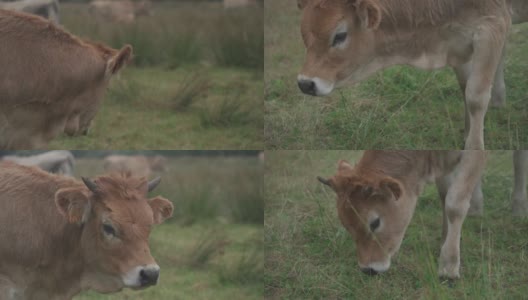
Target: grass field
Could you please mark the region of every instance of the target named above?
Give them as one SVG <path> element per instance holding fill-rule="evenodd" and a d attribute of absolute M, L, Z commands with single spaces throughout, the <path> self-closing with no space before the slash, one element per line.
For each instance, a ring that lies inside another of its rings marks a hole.
<path fill-rule="evenodd" d="M 462 149 L 464 142 L 464 107 L 461 94 L 453 72 L 449 70 L 431 72 L 421 71 L 407 67 L 394 67 L 379 73 L 361 84 L 335 91 L 330 97 L 318 98 L 302 95 L 297 86 L 296 77 L 302 66 L 305 52 L 300 33 L 300 14 L 295 1 L 267 0 L 265 8 L 265 143 L 267 149 Z M 507 105 L 501 109 L 490 108 L 486 117 L 485 132 L 486 149 L 528 149 L 528 30 L 528 25 L 516 25 L 510 37 L 507 49 L 506 83 L 507 87 Z"/>
<path fill-rule="evenodd" d="M 525 299 L 528 292 L 528 275 L 526 268 L 528 261 L 528 219 L 512 217 L 510 211 L 510 196 L 512 188 L 512 160 L 510 151 L 493 151 L 483 180 L 483 190 L 485 197 L 484 217 L 468 217 L 464 222 L 461 245 L 461 279 L 450 285 L 437 278 L 437 259 L 440 253 L 442 218 L 439 201 L 435 187 L 430 185 L 419 199 L 414 217 L 408 229 L 399 252 L 392 260 L 392 265 L 388 272 L 374 277 L 366 276 L 358 269 L 354 243 L 351 237 L 338 220 L 335 205 L 335 193 L 316 181 L 316 176 L 331 176 L 335 174 L 337 161 L 344 158 L 352 162 L 359 160 L 361 151 L 267 151 L 266 155 L 265 186 L 265 252 L 265 297 L 269 299 Z"/>
<path fill-rule="evenodd" d="M 81 37 L 103 42 L 118 49 L 129 43 L 134 47 L 134 62 L 113 79 L 88 136 L 71 138 L 64 136 L 52 142 L 50 147 L 56 149 L 263 149 L 263 95 L 263 51 L 262 8 L 253 8 L 224 11 L 220 3 L 195 3 L 155 2 L 152 16 L 138 18 L 134 24 L 120 24 L 98 19 L 91 15 L 86 4 L 65 4 L 61 6 L 62 25 L 69 31 Z"/>
<path fill-rule="evenodd" d="M 169 170 L 161 174 L 162 182 L 153 194 L 163 196 L 174 202 L 175 209 L 173 218 L 167 223 L 154 228 L 150 240 L 151 252 L 161 268 L 161 276 L 158 285 L 142 291 L 127 290 L 111 295 L 103 295 L 93 292 L 89 292 L 78 295 L 75 299 L 250 299 L 261 299 L 263 294 L 263 230 L 262 165 L 256 157 L 232 157 L 192 158 L 181 157 L 170 159 Z M 103 172 L 102 160 L 90 159 L 79 159 L 77 165 L 76 176 L 94 176 Z"/>

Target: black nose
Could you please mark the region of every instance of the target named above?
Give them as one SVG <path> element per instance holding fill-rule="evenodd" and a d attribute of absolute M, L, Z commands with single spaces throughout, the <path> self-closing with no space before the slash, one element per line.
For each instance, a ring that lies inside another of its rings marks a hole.
<path fill-rule="evenodd" d="M 378 272 L 371 268 L 361 268 L 361 271 L 366 274 L 372 276 L 377 275 L 378 273 Z"/>
<path fill-rule="evenodd" d="M 316 96 L 316 86 L 314 81 L 310 80 L 306 80 L 302 79 L 303 80 L 298 80 L 298 85 L 301 91 L 306 94 L 314 96 Z"/>
<path fill-rule="evenodd" d="M 146 286 L 155 285 L 157 282 L 159 275 L 159 270 L 153 269 L 144 269 L 140 271 L 140 280 L 141 286 Z"/>

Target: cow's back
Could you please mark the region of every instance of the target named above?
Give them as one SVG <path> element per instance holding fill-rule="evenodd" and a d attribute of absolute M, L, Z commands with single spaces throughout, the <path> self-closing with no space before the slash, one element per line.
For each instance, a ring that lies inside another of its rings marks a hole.
<path fill-rule="evenodd" d="M 34 102 L 46 103 L 58 101 L 58 99 L 73 98 L 78 95 L 80 90 L 86 89 L 86 82 L 102 80 L 106 66 L 106 62 L 100 54 L 79 39 L 65 32 L 61 29 L 42 19 L 28 15 L 4 10 L 0 10 L 0 64 L 3 70 L 0 74 L 0 105 L 12 104 L 21 105 L 25 103 Z"/>

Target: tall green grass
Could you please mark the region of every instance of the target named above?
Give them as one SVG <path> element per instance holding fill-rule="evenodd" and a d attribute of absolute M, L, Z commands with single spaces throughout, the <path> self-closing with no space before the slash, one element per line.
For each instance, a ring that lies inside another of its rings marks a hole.
<path fill-rule="evenodd" d="M 220 3 L 192 3 L 156 2 L 153 6 L 153 16 L 139 17 L 133 24 L 117 24 L 97 17 L 90 12 L 85 4 L 65 4 L 65 8 L 74 12 L 63 17 L 63 24 L 68 30 L 82 37 L 104 42 L 118 49 L 126 44 L 131 44 L 134 49 L 134 65 L 139 66 L 163 66 L 169 68 L 176 68 L 182 65 L 200 63 L 214 64 L 219 66 L 234 67 L 262 70 L 263 66 L 263 12 L 261 6 L 257 6 L 244 9 L 224 10 Z"/>

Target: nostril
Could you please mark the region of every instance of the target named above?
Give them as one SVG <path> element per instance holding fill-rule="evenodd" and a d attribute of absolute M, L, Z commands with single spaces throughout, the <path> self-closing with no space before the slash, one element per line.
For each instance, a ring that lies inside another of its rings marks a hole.
<path fill-rule="evenodd" d="M 304 80 L 298 80 L 298 85 L 301 91 L 306 94 L 312 95 L 316 95 L 316 86 L 314 81 L 310 80 L 306 80 L 302 79 Z"/>
<path fill-rule="evenodd" d="M 140 281 L 142 286 L 155 285 L 157 282 L 159 276 L 159 272 L 160 271 L 156 270 L 142 269 L 139 274 L 140 276 Z"/>
<path fill-rule="evenodd" d="M 361 271 L 366 274 L 371 276 L 379 274 L 378 273 L 378 272 L 371 268 L 361 268 Z"/>

